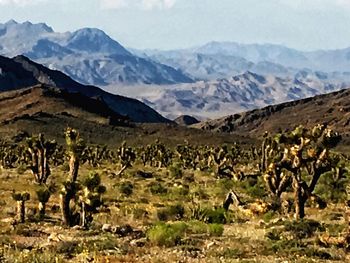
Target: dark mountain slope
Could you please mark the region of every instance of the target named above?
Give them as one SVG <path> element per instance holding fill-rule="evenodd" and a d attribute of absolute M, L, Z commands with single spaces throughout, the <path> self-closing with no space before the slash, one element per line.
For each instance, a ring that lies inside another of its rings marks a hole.
<path fill-rule="evenodd" d="M 219 119 L 205 122 L 195 125 L 195 127 L 207 130 L 222 132 L 233 132 L 256 136 L 261 136 L 265 131 L 276 132 L 281 129 L 282 131 L 287 129 L 291 130 L 297 125 L 301 124 L 310 127 L 319 123 L 327 123 L 329 127 L 334 128 L 347 138 L 350 133 L 350 89 L 346 89 L 340 91 L 296 101 L 270 106 L 264 108 L 233 115 Z"/>
<path fill-rule="evenodd" d="M 24 56 L 18 56 L 12 59 L 0 56 L 0 91 L 6 91 L 28 87 L 39 84 L 44 84 L 64 90 L 70 93 L 79 93 L 92 98 L 99 98 L 105 102 L 113 111 L 121 115 L 128 116 L 133 122 L 151 122 L 155 123 L 170 122 L 148 106 L 137 100 L 121 96 L 111 94 L 96 87 L 83 85 L 75 81 L 60 71 L 52 70 L 32 61 Z"/>

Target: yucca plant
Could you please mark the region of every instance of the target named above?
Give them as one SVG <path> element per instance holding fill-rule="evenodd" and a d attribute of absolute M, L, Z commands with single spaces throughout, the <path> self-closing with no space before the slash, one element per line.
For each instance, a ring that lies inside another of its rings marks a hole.
<path fill-rule="evenodd" d="M 80 206 L 81 210 L 80 211 L 80 222 L 82 227 L 88 227 L 91 222 L 92 222 L 93 218 L 93 214 L 96 213 L 98 208 L 103 204 L 102 199 L 102 194 L 106 192 L 106 187 L 101 184 L 101 179 L 98 173 L 91 172 L 81 183 L 81 189 L 78 193 Z"/>
<path fill-rule="evenodd" d="M 40 187 L 40 188 L 36 190 L 36 192 L 37 198 L 39 202 L 38 207 L 39 219 L 44 219 L 46 212 L 46 205 L 50 198 L 51 194 L 50 190 L 46 187 Z"/>
<path fill-rule="evenodd" d="M 12 195 L 12 197 L 17 203 L 17 218 L 20 223 L 24 223 L 25 221 L 25 202 L 29 200 L 30 199 L 30 195 L 28 192 L 24 192 L 18 193 L 14 192 Z"/>

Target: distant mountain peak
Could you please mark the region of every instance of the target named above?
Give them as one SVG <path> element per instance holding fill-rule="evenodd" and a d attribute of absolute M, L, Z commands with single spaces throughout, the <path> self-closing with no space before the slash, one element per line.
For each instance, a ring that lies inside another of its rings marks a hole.
<path fill-rule="evenodd" d="M 103 31 L 99 29 L 95 28 L 82 28 L 72 33 L 68 40 L 67 47 L 73 49 L 83 50 L 89 52 L 94 52 L 111 53 L 121 55 L 130 55 L 132 54 L 128 51 L 116 41 L 111 38 Z"/>
<path fill-rule="evenodd" d="M 11 19 L 4 24 L 6 25 L 16 25 L 19 23 L 13 19 Z"/>

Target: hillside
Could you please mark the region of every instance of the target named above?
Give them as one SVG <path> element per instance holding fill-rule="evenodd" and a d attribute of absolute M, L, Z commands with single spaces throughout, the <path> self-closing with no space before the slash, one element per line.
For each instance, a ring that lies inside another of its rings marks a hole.
<path fill-rule="evenodd" d="M 102 100 L 116 113 L 128 117 L 131 121 L 138 122 L 151 122 L 155 123 L 162 122 L 170 122 L 151 108 L 137 100 L 121 96 L 111 94 L 96 87 L 83 85 L 73 80 L 62 72 L 49 69 L 32 61 L 24 56 L 18 56 L 12 59 L 0 56 L 0 91 L 8 91 L 41 84 L 47 85 L 58 88 L 62 90 L 66 90 L 70 93 L 80 93 L 91 98 L 98 98 Z"/>
<path fill-rule="evenodd" d="M 108 107 L 105 102 L 98 99 L 93 99 L 78 93 L 68 93 L 66 91 L 44 85 L 36 85 L 36 86 L 10 91 L 0 93 L 0 138 L 10 138 L 19 133 L 24 131 L 32 134 L 44 133 L 47 137 L 57 139 L 60 143 L 64 143 L 63 132 L 68 127 L 77 128 L 88 144 L 98 144 L 109 145 L 110 148 L 116 147 L 124 141 L 131 145 L 137 146 L 144 145 L 151 143 L 158 139 L 172 147 L 187 140 L 196 145 L 200 145 L 204 141 L 209 145 L 221 144 L 225 143 L 232 144 L 237 141 L 241 141 L 244 146 L 249 144 L 253 141 L 248 137 L 238 135 L 234 138 L 225 134 L 214 134 L 208 131 L 200 131 L 170 123 L 164 124 L 133 124 L 125 117 L 117 114 Z"/>
<path fill-rule="evenodd" d="M 0 123 L 5 124 L 12 123 L 21 119 L 34 119 L 41 116 L 51 117 L 63 115 L 72 118 L 77 118 L 84 121 L 95 122 L 96 124 L 119 125 L 128 125 L 128 119 L 125 117 L 114 112 L 102 101 L 97 99 L 93 99 L 78 93 L 68 93 L 68 92 L 42 85 L 38 85 L 33 87 L 12 91 L 4 92 L 0 93 Z"/>
<path fill-rule="evenodd" d="M 291 102 L 284 103 L 250 111 L 232 115 L 222 118 L 201 123 L 193 126 L 206 130 L 229 133 L 235 132 L 236 133 L 249 135 L 254 137 L 262 135 L 265 131 L 276 132 L 279 130 L 291 130 L 297 125 L 302 124 L 309 127 L 319 123 L 327 123 L 329 127 L 333 128 L 338 131 L 343 135 L 343 139 L 346 141 L 350 133 L 350 89 L 346 89 L 340 91 Z"/>

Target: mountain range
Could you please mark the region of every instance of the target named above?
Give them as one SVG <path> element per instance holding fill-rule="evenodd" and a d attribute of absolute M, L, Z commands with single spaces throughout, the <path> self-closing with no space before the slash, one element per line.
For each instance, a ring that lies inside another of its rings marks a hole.
<path fill-rule="evenodd" d="M 33 24 L 31 22 L 17 23 L 13 19 L 4 24 L 0 24 L 0 54 L 4 56 L 11 57 L 19 55 L 24 55 L 52 69 L 60 70 L 81 83 L 93 85 L 124 84 L 162 84 L 185 83 L 192 82 L 191 78 L 185 75 L 180 71 L 166 65 L 133 55 L 116 41 L 111 38 L 101 30 L 93 28 L 85 28 L 72 32 L 60 33 L 54 32 L 52 28 L 43 23 Z"/>
<path fill-rule="evenodd" d="M 327 74 L 339 80 L 350 80 L 350 48 L 335 50 L 325 50 L 306 52 L 293 49 L 281 45 L 263 44 L 241 44 L 233 42 L 212 42 L 199 47 L 179 50 L 162 51 L 158 50 L 133 50 L 136 54 L 168 65 L 181 70 L 196 79 L 205 80 L 212 80 L 218 78 L 224 78 L 250 71 L 258 74 L 273 75 L 283 77 L 293 75 L 302 70 L 311 70 L 318 74 Z"/>
<path fill-rule="evenodd" d="M 99 86 L 109 92 L 138 99 L 172 120 L 181 115 L 191 115 L 200 119 L 216 118 L 226 115 L 288 101 L 309 97 L 350 87 L 350 48 L 337 50 L 305 52 L 278 45 L 266 44 L 240 44 L 233 42 L 212 42 L 202 46 L 179 50 L 162 51 L 158 50 L 144 50 L 128 49 L 124 47 L 101 30 L 94 28 L 84 28 L 73 32 L 57 33 L 49 26 L 43 23 L 35 24 L 28 22 L 21 23 L 11 20 L 4 24 L 0 24 L 0 54 L 9 57 L 23 55 L 51 69 L 63 72 L 79 83 Z M 146 117 L 138 118 L 139 114 L 118 108 L 122 115 L 132 116 L 133 121 L 141 121 Z M 159 121 L 160 117 L 153 114 L 147 121 Z M 44 76 L 39 76 L 47 82 L 52 80 Z"/>
<path fill-rule="evenodd" d="M 284 102 L 296 100 L 343 89 L 350 87 L 349 84 L 329 78 L 327 74 L 318 75 L 311 71 L 300 71 L 295 76 L 282 78 L 269 75 L 265 76 L 256 74 L 252 72 L 247 72 L 230 78 L 220 79 L 209 81 L 201 81 L 191 84 L 172 85 L 167 87 L 151 86 L 146 89 L 140 86 L 128 87 L 119 87 L 117 93 L 134 97 L 142 101 L 168 118 L 173 119 L 181 115 L 191 115 L 199 119 L 204 120 L 209 118 L 213 119 L 228 115 Z M 113 93 L 113 86 L 111 90 Z"/>

